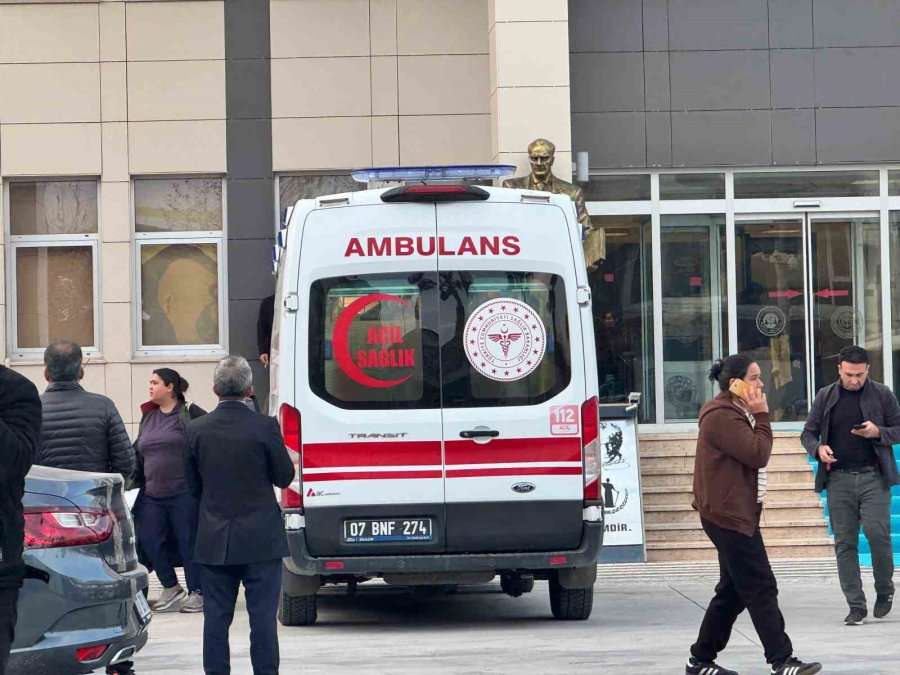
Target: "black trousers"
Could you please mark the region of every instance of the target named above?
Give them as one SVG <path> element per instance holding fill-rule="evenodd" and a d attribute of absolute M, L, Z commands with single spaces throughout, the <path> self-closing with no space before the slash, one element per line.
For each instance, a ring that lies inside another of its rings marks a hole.
<path fill-rule="evenodd" d="M 691 654 L 698 660 L 710 662 L 727 646 L 735 620 L 744 609 L 748 610 L 752 622 L 763 645 L 766 661 L 771 664 L 791 657 L 793 650 L 791 642 L 785 631 L 785 623 L 777 601 L 777 584 L 769 562 L 758 524 L 752 537 L 716 525 L 701 518 L 702 527 L 718 551 L 720 578 L 701 625 L 697 640 L 691 648 Z"/>
<path fill-rule="evenodd" d="M 185 492 L 174 496 L 163 498 L 155 498 L 144 494 L 141 498 L 141 504 L 136 516 L 137 533 L 143 548 L 149 558 L 160 581 L 164 588 L 170 588 L 178 584 L 177 576 L 166 545 L 169 533 L 174 533 L 185 570 L 185 578 L 189 593 L 200 590 L 202 585 L 198 568 L 192 561 L 197 529 L 199 501 L 189 493 Z"/>
<path fill-rule="evenodd" d="M 17 618 L 17 605 L 18 589 L 0 589 L 0 675 L 5 675 L 7 667 L 10 651 L 14 636 L 14 630 Z"/>
<path fill-rule="evenodd" d="M 204 608 L 203 659 L 205 675 L 227 675 L 231 673 L 230 660 L 229 631 L 233 618 L 239 587 L 243 583 L 250 627 L 250 655 L 254 675 L 277 675 L 280 663 L 277 630 L 277 611 L 281 596 L 282 564 L 281 559 L 240 565 L 202 565 Z"/>

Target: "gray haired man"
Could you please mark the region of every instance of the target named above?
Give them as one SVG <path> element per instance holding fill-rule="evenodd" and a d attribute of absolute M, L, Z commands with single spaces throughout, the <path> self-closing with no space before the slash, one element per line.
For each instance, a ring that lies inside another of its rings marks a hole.
<path fill-rule="evenodd" d="M 84 376 L 82 349 L 72 341 L 58 341 L 49 345 L 44 352 L 45 378 L 50 384 L 40 398 L 43 406 L 41 440 L 34 464 L 66 469 L 121 474 L 127 482 L 135 469 L 135 453 L 119 413 L 113 402 L 105 396 L 85 391 L 80 382 Z"/>
<path fill-rule="evenodd" d="M 295 470 L 284 444 L 278 423 L 273 419 L 253 411 L 243 403 L 252 396 L 252 373 L 247 360 L 239 356 L 228 356 L 220 361 L 214 372 L 214 391 L 221 402 L 214 411 L 188 424 L 187 478 L 192 492 L 200 500 L 199 519 L 194 560 L 203 569 L 204 619 L 203 663 L 206 675 L 224 675 L 231 672 L 228 636 L 239 588 L 243 583 L 250 626 L 250 656 L 255 675 L 278 675 L 279 661 L 276 615 L 281 595 L 282 558 L 290 554 L 273 485 L 283 489 L 293 482 Z"/>

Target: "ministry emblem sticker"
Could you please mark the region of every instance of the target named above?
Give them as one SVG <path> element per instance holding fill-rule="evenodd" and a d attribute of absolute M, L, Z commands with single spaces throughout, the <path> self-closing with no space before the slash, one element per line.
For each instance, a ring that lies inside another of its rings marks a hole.
<path fill-rule="evenodd" d="M 542 321 L 533 308 L 523 302 L 509 298 L 498 298 L 483 303 L 469 317 L 465 326 L 466 355 L 473 368 L 486 377 L 499 382 L 512 382 L 526 377 L 538 367 L 546 352 L 546 331 Z"/>
<path fill-rule="evenodd" d="M 831 327 L 834 333 L 839 337 L 846 339 L 856 339 L 858 327 L 862 324 L 862 313 L 852 307 L 840 307 L 834 311 L 831 317 Z"/>
<path fill-rule="evenodd" d="M 779 335 L 784 329 L 786 325 L 786 317 L 783 311 L 779 307 L 773 306 L 764 306 L 759 311 L 756 318 L 757 327 L 760 333 L 769 337 L 773 337 Z"/>

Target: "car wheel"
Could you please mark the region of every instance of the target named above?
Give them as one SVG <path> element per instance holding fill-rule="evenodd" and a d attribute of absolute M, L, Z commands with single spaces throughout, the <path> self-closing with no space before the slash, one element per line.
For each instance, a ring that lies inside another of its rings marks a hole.
<path fill-rule="evenodd" d="M 593 600 L 593 586 L 580 589 L 567 589 L 560 584 L 555 574 L 549 578 L 549 590 L 551 609 L 554 618 L 561 620 L 586 620 L 591 615 Z"/>
<path fill-rule="evenodd" d="M 282 600 L 279 612 L 279 618 L 283 626 L 302 626 L 313 625 L 317 619 L 317 608 L 316 595 L 293 596 L 282 592 Z"/>

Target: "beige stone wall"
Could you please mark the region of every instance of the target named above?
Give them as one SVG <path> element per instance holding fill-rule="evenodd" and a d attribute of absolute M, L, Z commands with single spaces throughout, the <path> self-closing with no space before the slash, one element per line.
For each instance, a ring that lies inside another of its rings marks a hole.
<path fill-rule="evenodd" d="M 490 87 L 487 25 L 487 0 L 271 0 L 273 159 L 275 171 L 338 169 L 375 165 L 464 163 L 485 162 L 491 159 Z"/>
<path fill-rule="evenodd" d="M 132 432 L 139 418 L 138 406 L 146 399 L 146 384 L 154 365 L 171 365 L 192 381 L 192 398 L 205 407 L 212 407 L 211 362 L 155 363 L 133 359 L 132 310 L 133 271 L 130 177 L 153 174 L 225 173 L 225 101 L 224 12 L 222 0 L 163 2 L 76 2 L 49 4 L 31 1 L 0 3 L 0 174 L 4 179 L 20 177 L 89 177 L 99 179 L 99 261 L 101 352 L 86 367 L 85 387 L 112 397 Z M 7 331 L 5 277 L 0 277 L 0 349 L 5 357 Z M 42 366 L 34 362 L 11 363 L 43 389 Z"/>
<path fill-rule="evenodd" d="M 521 174 L 528 170 L 526 146 L 537 137 L 547 138 L 557 146 L 554 174 L 567 180 L 571 178 L 572 156 L 569 75 L 568 6 L 567 0 L 489 0 L 490 90 L 493 161 L 518 165 Z"/>

